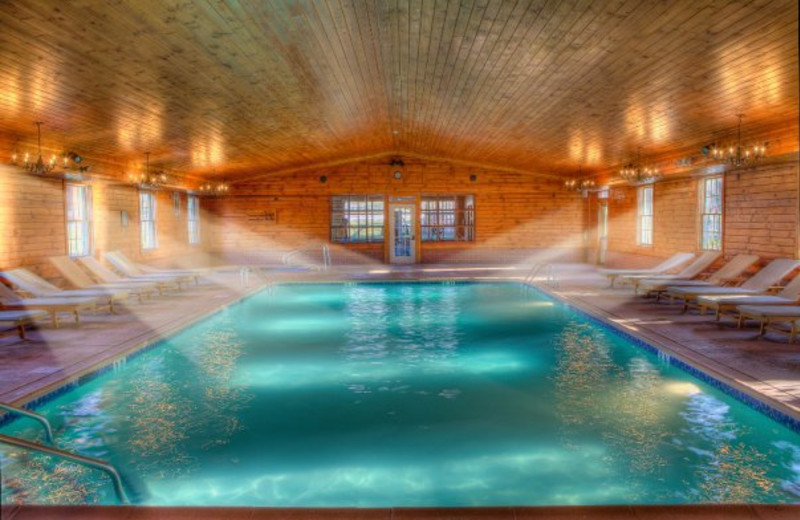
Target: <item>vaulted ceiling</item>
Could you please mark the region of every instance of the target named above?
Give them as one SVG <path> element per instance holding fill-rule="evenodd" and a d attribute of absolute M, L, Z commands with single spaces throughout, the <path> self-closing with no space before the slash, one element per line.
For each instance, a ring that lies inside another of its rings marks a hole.
<path fill-rule="evenodd" d="M 570 174 L 613 167 L 627 161 L 640 147 L 643 155 L 694 149 L 736 129 L 736 115 L 743 112 L 746 135 L 786 128 L 798 134 L 798 9 L 796 0 L 711 1 L 693 0 L 524 1 L 502 0 L 231 0 L 7 0 L 0 2 L 0 150 L 35 150 L 35 121 L 43 121 L 43 145 L 53 151 L 71 150 L 121 171 L 141 162 L 147 150 L 156 164 L 190 173 L 246 176 L 391 152 L 446 158 L 531 171 Z"/>

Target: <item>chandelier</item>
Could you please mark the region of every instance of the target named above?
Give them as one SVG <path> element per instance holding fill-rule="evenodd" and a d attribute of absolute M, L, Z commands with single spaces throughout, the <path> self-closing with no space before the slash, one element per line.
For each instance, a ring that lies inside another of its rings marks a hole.
<path fill-rule="evenodd" d="M 34 123 L 37 127 L 38 143 L 38 157 L 36 162 L 31 162 L 28 152 L 24 155 L 23 167 L 31 173 L 35 175 L 44 176 L 51 172 L 56 167 L 56 157 L 54 154 L 47 163 L 44 162 L 41 147 L 41 126 L 43 122 L 38 121 Z M 16 153 L 12 157 L 15 164 L 17 158 Z"/>
<path fill-rule="evenodd" d="M 661 178 L 661 174 L 657 168 L 642 165 L 640 151 L 638 149 L 636 163 L 632 162 L 622 168 L 619 172 L 620 177 L 625 181 L 631 185 L 650 184 L 656 182 Z"/>
<path fill-rule="evenodd" d="M 595 181 L 591 179 L 585 178 L 580 178 L 582 173 L 579 167 L 578 178 L 569 179 L 564 182 L 564 188 L 570 190 L 581 192 L 595 188 Z"/>
<path fill-rule="evenodd" d="M 219 196 L 224 194 L 229 191 L 229 186 L 224 181 L 220 181 L 222 182 L 214 183 L 208 182 L 200 186 L 199 190 L 201 194 L 208 196 Z"/>
<path fill-rule="evenodd" d="M 744 114 L 737 114 L 738 119 L 737 140 L 735 144 L 727 147 L 719 147 L 713 144 L 707 151 L 711 158 L 724 163 L 728 163 L 736 168 L 744 168 L 755 167 L 761 158 L 765 156 L 766 148 L 766 144 L 747 147 L 742 146 L 741 137 L 741 125 Z"/>
<path fill-rule="evenodd" d="M 148 189 L 157 189 L 167 184 L 168 180 L 167 174 L 162 171 L 151 173 L 149 165 L 150 152 L 145 152 L 146 159 L 144 171 L 139 174 L 132 173 L 128 175 L 128 181 L 136 187 Z"/>
<path fill-rule="evenodd" d="M 564 182 L 565 189 L 567 189 L 581 192 L 587 190 L 591 189 L 595 187 L 595 181 L 588 179 L 571 179 Z"/>

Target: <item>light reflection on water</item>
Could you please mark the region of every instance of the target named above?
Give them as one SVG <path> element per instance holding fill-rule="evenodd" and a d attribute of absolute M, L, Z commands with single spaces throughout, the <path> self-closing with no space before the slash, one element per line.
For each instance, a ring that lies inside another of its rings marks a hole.
<path fill-rule="evenodd" d="M 255 297 L 175 337 L 166 344 L 129 361 L 121 370 L 102 376 L 46 405 L 42 411 L 55 420 L 59 445 L 116 463 L 147 504 L 299 506 L 417 506 L 796 501 L 800 495 L 800 437 L 588 322 L 564 307 L 512 284 L 389 284 L 379 285 L 278 287 L 274 294 Z M 43 503 L 113 503 L 113 494 L 102 476 L 33 454 L 2 448 L 3 501 Z M 34 438 L 41 433 L 23 420 L 2 430 Z"/>

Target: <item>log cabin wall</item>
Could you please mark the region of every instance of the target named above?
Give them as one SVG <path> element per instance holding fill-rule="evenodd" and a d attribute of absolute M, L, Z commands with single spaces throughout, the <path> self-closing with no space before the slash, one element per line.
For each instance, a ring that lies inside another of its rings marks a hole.
<path fill-rule="evenodd" d="M 23 172 L 18 168 L 0 165 L 0 269 L 24 267 L 60 284 L 59 273 L 51 266 L 48 257 L 67 255 L 67 248 L 64 181 L 37 177 Z M 174 210 L 171 190 L 156 191 L 158 248 L 145 252 L 141 251 L 139 231 L 139 196 L 136 188 L 113 182 L 92 182 L 94 256 L 101 258 L 106 251 L 120 250 L 134 259 L 165 265 L 191 254 L 203 252 L 203 240 L 199 246 L 189 246 L 185 193 L 181 193 L 181 211 L 178 215 Z M 128 212 L 128 226 L 123 228 L 121 214 L 123 210 Z"/>
<path fill-rule="evenodd" d="M 583 261 L 584 204 L 579 194 L 563 189 L 561 181 L 544 177 L 464 166 L 441 161 L 403 157 L 402 178 L 394 180 L 388 158 L 361 161 L 334 168 L 311 169 L 285 175 L 267 176 L 235 184 L 229 196 L 207 201 L 206 208 L 215 217 L 210 245 L 229 262 L 238 262 L 298 248 L 317 241 L 328 242 L 330 238 L 331 196 L 349 194 L 378 194 L 413 197 L 418 206 L 421 195 L 459 194 L 475 196 L 475 242 L 418 242 L 420 263 L 486 263 L 531 261 L 535 259 Z M 387 260 L 384 243 L 372 244 L 352 244 L 333 247 L 333 264 L 382 263 Z M 264 220 L 266 214 L 277 215 L 277 222 Z"/>
<path fill-rule="evenodd" d="M 724 175 L 723 238 L 723 252 L 726 258 L 742 253 L 756 254 L 765 259 L 780 257 L 796 258 L 798 251 L 798 163 L 764 166 L 751 170 L 730 171 Z M 698 252 L 700 239 L 699 194 L 700 178 L 685 178 L 680 180 L 658 182 L 654 186 L 654 238 L 652 246 L 639 246 L 636 242 L 637 195 L 635 187 L 612 187 L 609 202 L 609 248 L 608 265 L 652 265 L 655 257 L 662 258 L 680 251 Z"/>

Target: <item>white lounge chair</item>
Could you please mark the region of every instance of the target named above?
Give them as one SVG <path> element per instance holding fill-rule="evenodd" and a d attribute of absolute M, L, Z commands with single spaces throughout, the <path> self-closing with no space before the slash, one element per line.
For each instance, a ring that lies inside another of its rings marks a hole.
<path fill-rule="evenodd" d="M 90 289 L 109 290 L 125 290 L 137 296 L 140 302 L 146 297 L 151 295 L 158 290 L 155 284 L 146 282 L 125 283 L 127 282 L 105 283 L 98 284 L 82 269 L 78 265 L 73 259 L 67 256 L 49 258 L 51 263 L 68 282 L 74 286 L 84 290 Z"/>
<path fill-rule="evenodd" d="M 793 341 L 797 337 L 798 327 L 800 327 L 800 306 L 796 305 L 789 306 L 777 305 L 741 305 L 736 308 L 739 313 L 738 323 L 740 328 L 746 319 L 756 320 L 760 322 L 760 328 L 759 335 L 764 335 L 767 330 L 773 330 L 789 334 L 789 342 Z M 776 326 L 777 323 L 786 326 L 786 329 Z"/>
<path fill-rule="evenodd" d="M 87 297 L 79 298 L 22 298 L 4 284 L 0 282 L 0 308 L 7 310 L 39 310 L 44 311 L 50 314 L 53 326 L 59 328 L 59 313 L 69 313 L 73 315 L 76 323 L 80 323 L 80 312 L 86 310 L 91 311 L 95 310 L 98 302 L 96 298 Z"/>
<path fill-rule="evenodd" d="M 744 272 L 759 260 L 758 255 L 737 255 L 709 276 L 706 280 L 692 279 L 645 278 L 640 280 L 636 289 L 644 294 L 656 293 L 656 301 L 660 301 L 661 295 L 666 291 L 668 287 L 704 287 L 721 286 L 739 280 Z"/>
<path fill-rule="evenodd" d="M 26 339 L 25 330 L 25 326 L 34 322 L 38 319 L 45 318 L 49 315 L 47 312 L 40 310 L 6 310 L 0 312 L 0 326 L 6 327 L 3 330 L 15 330 L 21 339 Z"/>
<path fill-rule="evenodd" d="M 109 289 L 63 290 L 45 280 L 29 270 L 22 268 L 18 268 L 0 272 L 1 276 L 23 291 L 37 298 L 76 298 L 88 297 L 93 298 L 109 307 L 110 312 L 115 312 L 115 302 L 120 301 L 126 301 L 130 294 L 128 291 L 117 289 L 113 290 Z"/>
<path fill-rule="evenodd" d="M 104 265 L 96 259 L 89 256 L 76 259 L 94 276 L 103 283 L 111 283 L 128 284 L 139 287 L 143 285 L 155 285 L 161 294 L 166 291 L 177 289 L 181 290 L 181 285 L 177 280 L 170 278 L 159 277 L 155 279 L 142 277 L 137 279 L 125 278 L 116 273 Z"/>
<path fill-rule="evenodd" d="M 763 293 L 751 295 L 708 295 L 697 297 L 697 305 L 700 309 L 701 314 L 710 309 L 715 311 L 715 317 L 718 321 L 722 315 L 735 310 L 739 305 L 756 306 L 787 306 L 800 304 L 800 276 L 795 276 L 795 278 L 780 291 L 776 294 Z"/>
<path fill-rule="evenodd" d="M 156 280 L 173 281 L 179 284 L 192 282 L 197 283 L 200 275 L 194 272 L 184 271 L 165 272 L 157 271 L 145 271 L 137 264 L 131 261 L 120 252 L 107 252 L 104 256 L 113 266 L 123 274 L 128 277 L 135 280 L 147 280 L 152 281 Z"/>
<path fill-rule="evenodd" d="M 772 261 L 752 277 L 737 287 L 676 286 L 667 288 L 666 293 L 670 300 L 677 299 L 682 300 L 683 304 L 682 311 L 687 311 L 691 302 L 702 296 L 739 295 L 753 295 L 766 292 L 770 287 L 775 285 L 800 265 L 800 260 L 786 259 L 777 259 Z"/>
<path fill-rule="evenodd" d="M 677 273 L 673 274 L 667 274 L 655 276 L 651 275 L 626 275 L 621 277 L 622 282 L 634 285 L 634 294 L 638 293 L 639 287 L 643 282 L 648 283 L 657 283 L 654 281 L 667 281 L 690 280 L 699 276 L 707 269 L 721 256 L 721 252 L 714 251 L 704 253 L 695 259 Z"/>
<path fill-rule="evenodd" d="M 598 269 L 599 273 L 609 278 L 610 283 L 609 287 L 613 287 L 615 281 L 619 276 L 634 275 L 658 275 L 667 273 L 678 268 L 692 259 L 695 255 L 691 253 L 676 253 L 676 254 L 657 265 L 651 268 L 641 269 Z"/>

